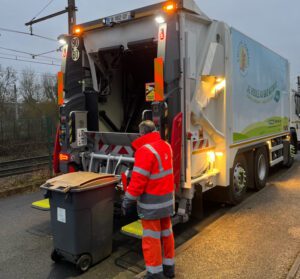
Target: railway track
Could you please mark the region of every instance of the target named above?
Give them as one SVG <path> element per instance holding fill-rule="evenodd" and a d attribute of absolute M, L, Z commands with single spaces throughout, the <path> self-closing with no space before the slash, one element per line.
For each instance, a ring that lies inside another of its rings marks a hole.
<path fill-rule="evenodd" d="M 0 178 L 29 173 L 33 171 L 35 171 L 43 169 L 48 165 L 49 165 L 49 157 L 48 155 L 46 156 L 42 156 L 30 158 L 14 160 L 10 161 L 2 162 L 0 164 Z"/>

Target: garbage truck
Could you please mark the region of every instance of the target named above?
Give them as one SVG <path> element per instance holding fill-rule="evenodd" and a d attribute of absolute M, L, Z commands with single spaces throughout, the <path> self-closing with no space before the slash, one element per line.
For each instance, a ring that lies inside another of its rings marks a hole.
<path fill-rule="evenodd" d="M 169 142 L 173 149 L 173 163 L 176 212 L 173 223 L 187 222 L 194 211 L 201 211 L 201 198 L 203 194 L 216 201 L 237 204 L 244 199 L 247 189 L 262 189 L 266 184 L 269 168 L 279 164 L 289 167 L 293 162 L 296 147 L 291 143 L 290 126 L 290 101 L 289 62 L 278 54 L 234 28 L 221 21 L 211 19 L 191 0 L 177 0 L 160 3 L 76 25 L 72 34 L 60 36 L 66 41 L 62 53 L 62 68 L 58 75 L 59 125 L 54 154 L 54 169 L 63 173 L 85 171 L 114 174 L 121 179 L 116 190 L 124 191 L 121 177 L 130 175 L 134 162 L 134 151 L 131 142 L 138 137 L 138 125 L 143 120 L 152 120 L 163 139 Z"/>
<path fill-rule="evenodd" d="M 300 76 L 298 76 L 297 79 L 297 90 L 292 90 L 291 94 L 290 103 L 290 114 L 291 112 L 290 119 L 290 126 L 291 138 L 291 142 L 295 148 L 296 152 L 294 153 L 297 153 L 298 145 L 299 147 L 300 133 Z"/>

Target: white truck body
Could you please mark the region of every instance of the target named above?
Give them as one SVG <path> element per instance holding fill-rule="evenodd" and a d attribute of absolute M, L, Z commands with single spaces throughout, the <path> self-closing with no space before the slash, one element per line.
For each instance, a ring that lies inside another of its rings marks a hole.
<path fill-rule="evenodd" d="M 164 74 L 166 78 L 173 75 L 178 66 L 178 78 L 174 79 L 179 87 L 165 93 L 164 102 L 173 110 L 178 109 L 170 117 L 178 113 L 183 114 L 182 143 L 181 150 L 182 154 L 180 184 L 177 194 L 179 205 L 177 214 L 183 216 L 190 215 L 190 205 L 197 187 L 201 186 L 201 192 L 211 190 L 216 186 L 223 188 L 237 187 L 238 196 L 247 187 L 253 186 L 257 165 L 262 164 L 262 169 L 258 168 L 257 175 L 264 182 L 264 169 L 287 160 L 285 151 L 289 137 L 290 98 L 289 77 L 289 65 L 287 60 L 223 22 L 212 20 L 203 13 L 192 0 L 173 1 L 178 7 L 172 16 L 164 14 L 162 8 L 163 2 L 148 9 L 134 11 L 132 19 L 107 26 L 99 22 L 82 25 L 84 32 L 82 36 L 91 76 L 94 91 L 101 93 L 101 80 L 97 71 L 103 66 L 98 53 L 115 46 L 122 46 L 122 53 L 134 53 L 130 45 L 134 42 L 150 40 L 157 45 L 155 57 L 161 57 L 165 62 Z M 117 127 L 121 127 L 125 108 L 120 90 L 122 85 L 118 81 L 124 66 L 111 69 L 110 92 L 105 102 L 99 104 L 99 110 L 105 110 L 107 115 Z M 112 137 L 111 129 L 100 120 L 98 138 Z M 114 156 L 117 161 L 119 157 L 115 154 L 108 154 L 107 159 L 102 145 L 95 151 L 95 159 L 110 160 L 109 156 Z M 237 161 L 238 156 L 244 156 L 249 165 L 245 166 Z M 166 20 L 158 24 L 154 19 L 162 14 L 166 16 Z M 165 80 L 165 84 L 171 88 L 172 82 Z M 256 155 L 257 150 L 262 150 L 263 156 Z M 167 65 L 169 60 L 177 66 Z M 173 51 L 177 59 L 172 60 Z M 133 156 L 133 152 L 128 152 L 128 156 Z M 114 141 L 118 141 L 115 134 Z M 132 162 L 131 158 L 126 160 Z"/>

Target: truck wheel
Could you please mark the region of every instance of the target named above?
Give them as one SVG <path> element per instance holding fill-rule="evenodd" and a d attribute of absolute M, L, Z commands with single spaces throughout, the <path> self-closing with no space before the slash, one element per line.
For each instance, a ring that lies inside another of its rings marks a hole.
<path fill-rule="evenodd" d="M 248 184 L 248 179 L 249 173 L 247 161 L 244 155 L 240 154 L 236 158 L 233 165 L 231 182 L 230 187 L 230 203 L 234 205 L 239 204 L 245 197 L 246 192 Z"/>
<path fill-rule="evenodd" d="M 291 128 L 290 132 L 291 140 L 290 138 L 291 145 L 293 145 L 295 150 L 293 151 L 295 151 L 294 154 L 297 154 L 298 152 L 298 143 L 297 134 L 295 128 Z"/>
<path fill-rule="evenodd" d="M 81 256 L 80 257 L 77 261 L 76 264 L 77 269 L 82 272 L 84 272 L 88 270 L 92 263 L 92 257 L 90 255 L 86 254 L 85 254 Z"/>
<path fill-rule="evenodd" d="M 54 248 L 51 253 L 51 259 L 55 262 L 57 263 L 61 261 L 62 260 L 62 256 L 59 254 L 58 253 Z"/>
<path fill-rule="evenodd" d="M 289 168 L 293 165 L 294 161 L 295 153 L 295 148 L 293 144 L 289 144 L 289 152 L 287 156 L 288 156 L 287 162 L 283 164 L 285 166 L 283 167 Z"/>
<path fill-rule="evenodd" d="M 269 169 L 268 157 L 266 148 L 262 147 L 258 149 L 255 154 L 254 165 L 254 178 L 255 188 L 256 190 L 260 190 L 265 187 L 268 175 Z"/>

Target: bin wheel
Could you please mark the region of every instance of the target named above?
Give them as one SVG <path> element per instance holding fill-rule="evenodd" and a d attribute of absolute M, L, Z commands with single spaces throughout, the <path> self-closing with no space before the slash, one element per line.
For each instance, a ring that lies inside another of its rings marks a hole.
<path fill-rule="evenodd" d="M 80 257 L 77 261 L 76 264 L 77 269 L 82 272 L 84 272 L 88 270 L 92 263 L 92 257 L 90 255 L 86 254 L 85 254 L 81 256 Z"/>
<path fill-rule="evenodd" d="M 56 261 L 56 263 L 61 261 L 62 257 L 58 252 L 54 249 L 51 254 L 51 258 L 55 263 Z"/>

